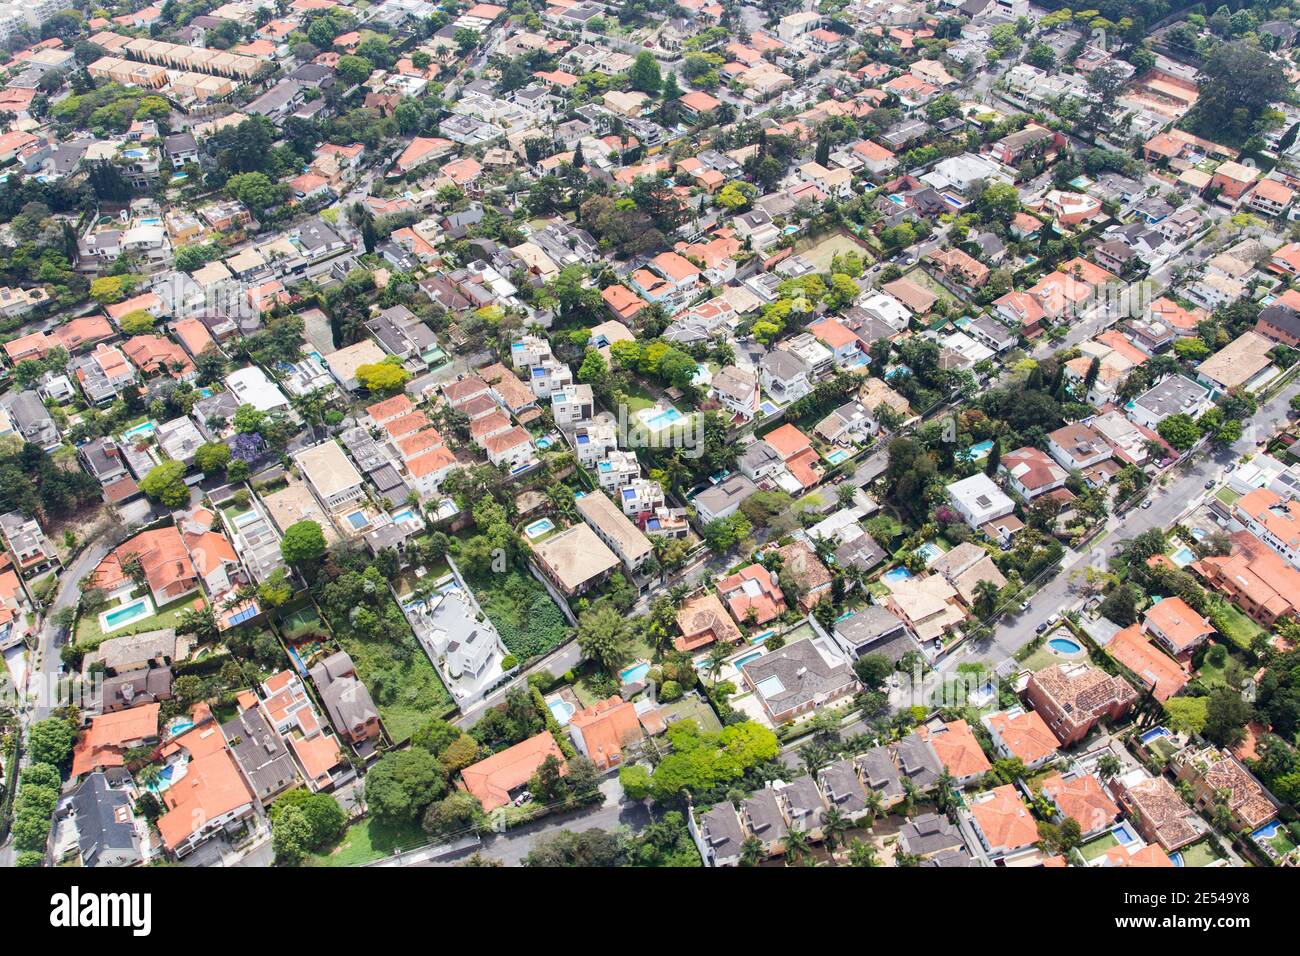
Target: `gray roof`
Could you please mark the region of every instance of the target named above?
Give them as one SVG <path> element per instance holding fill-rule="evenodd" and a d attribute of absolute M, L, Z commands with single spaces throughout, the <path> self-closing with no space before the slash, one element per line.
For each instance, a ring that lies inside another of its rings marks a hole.
<path fill-rule="evenodd" d="M 341 730 L 348 731 L 379 716 L 368 689 L 355 677 L 355 669 L 349 654 L 339 651 L 311 668 L 310 675 L 317 687 L 324 705 L 333 723 Z"/>
<path fill-rule="evenodd" d="M 96 866 L 100 855 L 106 849 L 132 854 L 138 859 L 140 854 L 131 814 L 131 799 L 125 791 L 111 787 L 104 772 L 94 772 L 88 776 L 73 794 L 72 801 L 79 848 L 83 866 L 90 867 Z"/>
<path fill-rule="evenodd" d="M 923 861 L 920 865 L 926 867 L 951 868 L 956 867 L 975 867 L 977 863 L 964 846 L 961 847 L 943 850 Z"/>
<path fill-rule="evenodd" d="M 907 636 L 906 626 L 902 620 L 885 608 L 877 605 L 869 605 L 858 610 L 851 616 L 835 623 L 836 634 L 846 643 L 855 647 L 859 655 L 882 653 L 878 646 L 890 645 L 899 635 Z M 917 649 L 916 643 L 909 639 L 910 649 Z"/>
<path fill-rule="evenodd" d="M 885 551 L 870 534 L 864 533 L 853 540 L 839 546 L 834 553 L 835 563 L 842 567 L 854 566 L 864 571 L 869 571 L 884 561 L 887 555 Z"/>
<path fill-rule="evenodd" d="M 900 844 L 906 853 L 925 856 L 955 849 L 964 849 L 964 843 L 959 830 L 946 816 L 931 812 L 918 815 L 899 829 L 898 834 Z"/>
<path fill-rule="evenodd" d="M 170 667 L 164 666 L 131 671 L 123 674 L 105 678 L 102 686 L 101 709 L 105 714 L 148 703 L 171 698 L 172 674 Z"/>
<path fill-rule="evenodd" d="M 806 363 L 797 355 L 785 349 L 772 349 L 761 360 L 762 367 L 772 377 L 781 381 L 789 381 L 801 374 L 807 374 L 809 369 Z"/>
<path fill-rule="evenodd" d="M 740 855 L 745 836 L 735 809 L 730 803 L 722 803 L 700 814 L 699 818 L 703 837 L 713 851 L 716 857 L 725 858 Z"/>
<path fill-rule="evenodd" d="M 788 831 L 786 821 L 775 792 L 768 787 L 757 791 L 743 802 L 742 809 L 750 830 L 756 837 L 765 842 L 774 842 L 783 839 Z"/>
<path fill-rule="evenodd" d="M 843 758 L 823 768 L 820 772 L 819 779 L 828 804 L 849 815 L 863 811 L 866 807 L 866 792 L 858 775 L 852 758 Z"/>
<path fill-rule="evenodd" d="M 107 670 L 111 672 L 126 664 L 130 664 L 143 660 L 166 664 L 173 660 L 176 652 L 176 632 L 174 628 L 166 628 L 105 640 L 97 649 L 98 657 L 104 664 Z"/>
<path fill-rule="evenodd" d="M 855 679 L 851 668 L 845 663 L 829 664 L 811 639 L 804 638 L 741 666 L 746 678 L 757 688 L 757 692 L 772 713 L 781 714 L 805 704 L 821 694 L 852 683 Z M 779 680 L 780 689 L 765 694 L 762 683 L 774 677 Z"/>
<path fill-rule="evenodd" d="M 806 774 L 791 781 L 777 792 L 784 802 L 792 827 L 806 831 L 815 829 L 821 826 L 826 806 L 820 790 L 811 776 Z"/>
<path fill-rule="evenodd" d="M 298 777 L 296 767 L 282 737 L 269 723 L 259 707 L 251 707 L 220 726 L 229 748 L 260 800 L 269 799 L 297 782 Z"/>
<path fill-rule="evenodd" d="M 943 772 L 943 767 L 931 744 L 913 732 L 890 747 L 901 775 L 909 777 L 918 790 L 924 791 L 933 787 Z"/>
<path fill-rule="evenodd" d="M 1135 402 L 1160 417 L 1183 412 L 1188 405 L 1208 398 L 1209 390 L 1181 375 L 1172 375 L 1138 397 Z"/>
<path fill-rule="evenodd" d="M 756 485 L 744 475 L 735 474 L 719 484 L 699 493 L 693 500 L 698 508 L 701 504 L 710 512 L 715 514 L 733 504 L 742 501 L 757 489 Z"/>
<path fill-rule="evenodd" d="M 877 746 L 853 759 L 863 785 L 868 789 L 876 791 L 884 797 L 900 797 L 903 793 L 900 775 L 888 749 L 883 746 Z"/>

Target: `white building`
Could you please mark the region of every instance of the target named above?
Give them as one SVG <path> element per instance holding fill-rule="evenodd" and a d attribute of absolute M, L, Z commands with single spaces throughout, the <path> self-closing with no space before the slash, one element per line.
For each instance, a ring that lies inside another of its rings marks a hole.
<path fill-rule="evenodd" d="M 953 506 L 974 530 L 990 522 L 1014 512 L 1014 501 L 1007 495 L 985 474 L 979 473 L 948 485 L 946 491 L 949 499 Z"/>

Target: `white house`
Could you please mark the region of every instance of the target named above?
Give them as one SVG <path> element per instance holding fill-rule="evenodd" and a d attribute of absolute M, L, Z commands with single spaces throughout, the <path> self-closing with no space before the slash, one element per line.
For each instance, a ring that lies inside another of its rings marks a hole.
<path fill-rule="evenodd" d="M 979 473 L 948 485 L 946 491 L 949 499 L 953 506 L 974 530 L 990 522 L 1014 512 L 1014 501 L 1008 496 L 985 474 Z"/>

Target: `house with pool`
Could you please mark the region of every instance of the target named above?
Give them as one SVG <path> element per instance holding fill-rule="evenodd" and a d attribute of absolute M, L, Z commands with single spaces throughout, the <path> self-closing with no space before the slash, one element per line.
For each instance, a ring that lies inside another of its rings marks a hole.
<path fill-rule="evenodd" d="M 464 710 L 479 702 L 505 675 L 502 663 L 509 653 L 491 621 L 478 605 L 467 586 L 457 575 L 456 586 L 443 588 L 424 599 L 401 598 L 399 602 L 413 630 L 459 707 Z"/>
<path fill-rule="evenodd" d="M 1051 729 L 1062 746 L 1068 746 L 1084 739 L 1102 719 L 1116 721 L 1128 713 L 1138 696 L 1136 690 L 1122 677 L 1110 675 L 1083 659 L 1048 667 L 1031 674 L 1025 689 L 1026 698 Z"/>
<path fill-rule="evenodd" d="M 143 532 L 125 541 L 107 555 L 91 573 L 89 584 L 105 592 L 111 602 L 120 602 L 120 606 L 101 615 L 101 622 L 106 632 L 152 615 L 155 608 L 169 604 L 198 589 L 199 577 L 178 528 L 175 525 Z M 132 599 L 132 594 L 140 585 L 132 575 L 138 563 L 148 594 Z"/>

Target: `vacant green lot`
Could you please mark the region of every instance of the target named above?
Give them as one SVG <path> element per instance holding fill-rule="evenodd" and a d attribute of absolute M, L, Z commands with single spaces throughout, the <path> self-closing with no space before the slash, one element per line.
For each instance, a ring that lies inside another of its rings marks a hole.
<path fill-rule="evenodd" d="M 562 613 L 543 586 L 524 570 L 514 566 L 507 574 L 476 577 L 468 582 L 480 605 L 496 627 L 507 649 L 523 661 L 544 653 L 554 647 L 564 638 L 568 625 Z"/>
<path fill-rule="evenodd" d="M 337 847 L 331 852 L 309 857 L 304 865 L 335 867 L 355 866 L 371 862 L 391 855 L 395 849 L 416 847 L 426 844 L 428 839 L 417 822 L 399 828 L 380 823 L 367 817 L 349 827 Z"/>

